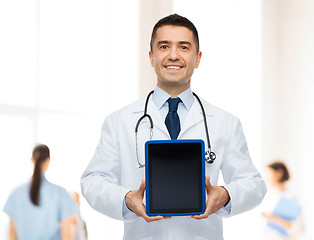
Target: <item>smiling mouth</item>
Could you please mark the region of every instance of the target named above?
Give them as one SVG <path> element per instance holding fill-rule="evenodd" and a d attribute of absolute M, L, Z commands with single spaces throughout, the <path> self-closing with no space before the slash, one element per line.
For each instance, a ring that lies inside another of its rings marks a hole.
<path fill-rule="evenodd" d="M 171 65 L 169 66 L 165 66 L 166 69 L 182 69 L 182 67 L 181 66 L 177 66 Z"/>

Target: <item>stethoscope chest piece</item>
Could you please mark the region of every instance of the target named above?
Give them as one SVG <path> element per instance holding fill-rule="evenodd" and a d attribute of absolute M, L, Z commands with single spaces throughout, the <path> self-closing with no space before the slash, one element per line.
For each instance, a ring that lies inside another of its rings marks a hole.
<path fill-rule="evenodd" d="M 205 155 L 205 159 L 207 163 L 211 164 L 215 161 L 216 157 L 216 154 L 214 152 L 210 151 L 206 151 Z"/>

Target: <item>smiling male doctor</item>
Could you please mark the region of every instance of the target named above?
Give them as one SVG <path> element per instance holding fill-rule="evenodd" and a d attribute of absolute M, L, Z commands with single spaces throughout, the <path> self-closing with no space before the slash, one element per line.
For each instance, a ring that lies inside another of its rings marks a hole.
<path fill-rule="evenodd" d="M 138 240 L 143 239 L 154 239 L 219 240 L 223 240 L 222 217 L 235 215 L 251 209 L 261 202 L 266 192 L 266 187 L 259 173 L 252 163 L 240 122 L 236 117 L 217 108 L 202 99 L 205 110 L 211 141 L 212 148 L 216 152 L 217 158 L 213 164 L 206 164 L 206 177 L 207 201 L 205 213 L 197 216 L 184 216 L 165 218 L 161 216 L 153 217 L 146 216 L 143 198 L 145 187 L 144 176 L 145 168 L 138 168 L 134 130 L 137 121 L 143 114 L 145 99 L 142 99 L 108 116 L 104 122 L 99 143 L 96 149 L 95 154 L 81 178 L 82 193 L 93 208 L 110 217 L 124 221 L 124 239 Z M 200 105 L 194 99 L 190 85 L 194 69 L 199 66 L 202 54 L 199 49 L 198 33 L 194 25 L 187 19 L 174 13 L 158 21 L 153 30 L 151 40 L 151 49 L 149 53 L 150 62 L 157 75 L 157 85 L 151 99 L 148 104 L 148 112 L 154 120 L 154 132 L 153 139 L 203 139 L 206 143 L 206 135 L 204 128 Z M 170 135 L 165 122 L 169 111 L 169 99 L 179 98 L 176 111 L 179 119 L 177 136 Z M 217 186 L 219 171 L 221 170 L 225 182 L 225 186 Z M 148 122 L 143 121 L 139 131 L 149 132 Z M 142 148 L 148 138 L 140 136 L 138 142 Z"/>

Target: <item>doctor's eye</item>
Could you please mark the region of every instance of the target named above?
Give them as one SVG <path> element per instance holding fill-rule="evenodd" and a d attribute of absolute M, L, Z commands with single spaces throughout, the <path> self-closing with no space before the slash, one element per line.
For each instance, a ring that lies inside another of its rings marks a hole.
<path fill-rule="evenodd" d="M 160 49 L 167 49 L 169 47 L 166 45 L 162 45 L 161 44 Z"/>
<path fill-rule="evenodd" d="M 183 45 L 184 46 L 179 47 L 183 50 L 188 50 L 189 48 L 188 47 Z"/>

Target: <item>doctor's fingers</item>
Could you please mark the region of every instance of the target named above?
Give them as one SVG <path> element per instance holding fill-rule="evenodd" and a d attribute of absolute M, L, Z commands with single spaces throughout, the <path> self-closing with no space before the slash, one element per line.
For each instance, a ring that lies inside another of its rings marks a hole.
<path fill-rule="evenodd" d="M 143 197 L 144 195 L 146 184 L 145 179 L 143 179 L 140 186 L 138 190 L 134 191 L 137 195 L 138 193 L 137 202 L 133 207 L 133 211 L 137 216 L 142 217 L 148 222 L 156 221 L 164 219 L 164 217 L 162 216 L 157 216 L 151 217 L 146 214 L 146 207 L 142 202 Z"/>
<path fill-rule="evenodd" d="M 198 220 L 208 218 L 208 216 L 214 213 L 220 209 L 215 210 L 215 208 L 212 203 L 213 202 L 207 201 L 206 206 L 205 212 L 203 214 L 197 215 L 192 216 L 193 218 Z"/>
<path fill-rule="evenodd" d="M 197 219 L 201 219 L 206 218 L 210 215 L 216 212 L 221 208 L 223 207 L 227 198 L 228 197 L 223 194 L 225 194 L 224 191 L 226 191 L 223 187 L 217 186 L 213 186 L 211 185 L 206 187 L 207 189 L 207 194 L 208 198 L 207 200 L 205 212 L 202 214 L 193 216 L 193 218 Z M 208 180 L 209 182 L 209 177 Z"/>
<path fill-rule="evenodd" d="M 144 219 L 148 222 L 158 221 L 164 219 L 164 217 L 160 216 L 158 216 L 150 217 L 146 215 L 146 217 Z"/>
<path fill-rule="evenodd" d="M 143 204 L 141 208 L 139 209 L 138 210 L 137 216 L 138 215 L 140 217 L 142 217 L 148 222 L 156 221 L 164 219 L 165 218 L 161 216 L 157 216 L 151 217 L 146 214 L 146 208 L 144 204 Z"/>

